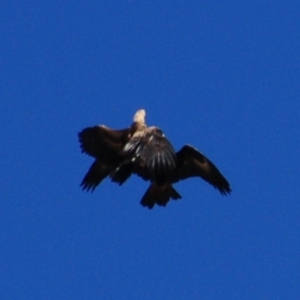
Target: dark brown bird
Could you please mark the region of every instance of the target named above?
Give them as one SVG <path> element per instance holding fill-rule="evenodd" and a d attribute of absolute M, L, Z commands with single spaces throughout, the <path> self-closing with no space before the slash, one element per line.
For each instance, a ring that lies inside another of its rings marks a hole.
<path fill-rule="evenodd" d="M 95 158 L 96 159 L 83 179 L 81 183 L 83 190 L 92 191 L 101 183 L 101 181 L 113 172 L 122 164 L 124 157 L 120 155 L 122 150 L 136 131 L 141 130 L 145 127 L 144 121 L 145 117 L 145 110 L 138 110 L 134 116 L 132 125 L 128 128 L 119 130 L 115 130 L 107 127 L 104 125 L 100 125 L 86 128 L 78 134 L 81 151 Z"/>
<path fill-rule="evenodd" d="M 170 199 L 176 200 L 182 198 L 180 194 L 175 190 L 172 184 L 184 179 L 192 177 L 200 177 L 209 183 L 219 191 L 223 195 L 228 195 L 231 191 L 230 186 L 228 182 L 212 162 L 207 159 L 204 155 L 190 145 L 186 145 L 176 152 L 171 144 L 160 129 L 157 127 L 147 127 L 145 123 L 145 110 L 138 110 L 135 115 L 133 124 L 129 128 L 121 130 L 113 130 L 103 125 L 91 127 L 85 129 L 79 133 L 79 140 L 82 151 L 94 157 L 94 162 L 85 176 L 81 184 L 84 189 L 93 191 L 105 177 L 110 176 L 112 181 L 122 185 L 132 174 L 136 174 L 143 179 L 151 182 L 149 187 L 141 200 L 142 205 L 152 209 L 155 204 L 162 206 L 166 206 Z"/>

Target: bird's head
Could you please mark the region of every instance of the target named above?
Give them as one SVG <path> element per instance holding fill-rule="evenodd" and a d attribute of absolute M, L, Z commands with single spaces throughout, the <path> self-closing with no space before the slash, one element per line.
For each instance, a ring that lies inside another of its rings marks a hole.
<path fill-rule="evenodd" d="M 134 122 L 140 124 L 140 125 L 144 125 L 145 123 L 146 111 L 143 109 L 141 109 L 137 111 L 134 116 L 133 119 Z"/>

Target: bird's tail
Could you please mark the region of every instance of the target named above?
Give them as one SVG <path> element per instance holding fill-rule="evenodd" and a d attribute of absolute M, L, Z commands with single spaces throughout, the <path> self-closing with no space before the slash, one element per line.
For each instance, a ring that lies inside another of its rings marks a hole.
<path fill-rule="evenodd" d="M 175 200 L 180 199 L 182 198 L 180 194 L 175 190 L 171 184 L 159 185 L 155 184 L 157 183 L 152 183 L 147 190 L 143 197 L 141 201 L 141 205 L 144 206 L 148 207 L 149 209 L 153 208 L 155 204 L 156 204 L 160 206 L 166 206 L 170 199 L 174 199 Z"/>

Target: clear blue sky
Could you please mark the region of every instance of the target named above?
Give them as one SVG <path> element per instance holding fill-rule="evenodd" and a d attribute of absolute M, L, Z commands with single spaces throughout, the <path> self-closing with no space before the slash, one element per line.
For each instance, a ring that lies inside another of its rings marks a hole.
<path fill-rule="evenodd" d="M 0 64 L 1 130 L 0 289 L 1 299 L 290 299 L 300 299 L 300 187 L 299 183 L 300 109 L 300 1 L 83 1 L 3 1 L 0 6 Z M 176 188 L 184 199 L 170 202 L 166 208 L 156 207 L 151 211 L 138 203 L 149 184 L 133 176 L 122 188 L 108 181 L 103 182 L 93 194 L 81 191 L 79 183 L 92 162 L 91 158 L 80 153 L 76 134 L 85 127 L 101 123 L 119 129 L 129 125 L 136 110 L 142 108 L 147 109 L 147 124 L 159 126 L 178 150 L 187 142 L 199 149 L 213 161 L 230 181 L 233 191 L 229 197 L 224 197 L 199 178 L 177 183 Z"/>

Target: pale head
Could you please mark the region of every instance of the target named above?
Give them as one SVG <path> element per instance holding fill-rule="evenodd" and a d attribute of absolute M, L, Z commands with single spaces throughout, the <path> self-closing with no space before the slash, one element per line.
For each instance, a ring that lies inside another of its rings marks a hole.
<path fill-rule="evenodd" d="M 133 120 L 135 123 L 144 124 L 145 124 L 145 119 L 146 113 L 144 109 L 139 109 L 141 110 L 138 110 L 135 114 L 133 118 Z"/>

